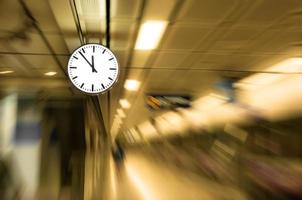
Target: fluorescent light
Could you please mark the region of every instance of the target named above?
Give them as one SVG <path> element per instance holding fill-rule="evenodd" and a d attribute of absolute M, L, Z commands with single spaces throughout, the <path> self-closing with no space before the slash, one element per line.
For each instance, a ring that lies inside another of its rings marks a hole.
<path fill-rule="evenodd" d="M 146 21 L 141 27 L 139 32 L 135 47 L 135 49 L 140 50 L 151 50 L 156 48 L 162 36 L 167 25 L 167 22 L 165 21 Z"/>
<path fill-rule="evenodd" d="M 282 72 L 287 73 L 298 73 L 302 72 L 302 58 L 300 57 L 296 57 L 294 58 L 290 58 L 283 61 L 267 69 L 266 71 Z"/>
<path fill-rule="evenodd" d="M 0 74 L 6 74 L 13 73 L 15 71 L 7 70 L 5 71 L 0 71 Z"/>
<path fill-rule="evenodd" d="M 122 107 L 122 108 L 127 109 L 131 107 L 131 104 L 125 99 L 121 99 L 119 102 Z"/>
<path fill-rule="evenodd" d="M 117 109 L 118 116 L 122 118 L 125 118 L 126 116 L 123 110 L 121 109 Z"/>
<path fill-rule="evenodd" d="M 50 72 L 43 73 L 45 74 L 43 75 L 49 76 L 53 76 L 57 74 L 57 72 L 50 71 Z"/>
<path fill-rule="evenodd" d="M 140 83 L 139 81 L 135 80 L 126 80 L 124 87 L 126 89 L 130 91 L 137 91 L 139 89 Z"/>
<path fill-rule="evenodd" d="M 101 18 L 105 18 L 106 16 L 106 4 L 105 0 L 99 0 L 100 7 L 99 12 Z"/>
<path fill-rule="evenodd" d="M 269 72 L 267 73 L 257 73 L 245 78 L 237 83 L 236 82 L 236 86 L 237 86 L 244 90 L 256 90 L 265 86 L 268 86 L 278 82 L 278 81 L 283 80 L 286 78 L 289 78 L 290 73 L 294 74 L 297 73 L 301 73 L 302 71 L 302 58 L 300 57 L 296 57 L 294 58 L 289 58 L 278 63 L 264 70 L 264 72 Z M 275 74 L 273 73 L 268 73 L 270 72 L 279 72 Z"/>

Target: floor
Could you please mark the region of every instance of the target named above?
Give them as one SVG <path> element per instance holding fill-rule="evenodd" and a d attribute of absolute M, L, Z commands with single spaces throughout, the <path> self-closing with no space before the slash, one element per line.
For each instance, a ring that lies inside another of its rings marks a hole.
<path fill-rule="evenodd" d="M 234 187 L 212 181 L 208 178 L 181 170 L 161 163 L 143 154 L 136 152 L 127 152 L 126 160 L 123 168 L 117 173 L 114 163 L 111 161 L 111 181 L 112 199 L 117 200 L 193 200 L 197 199 L 208 200 L 242 200 L 247 199 L 244 194 Z"/>

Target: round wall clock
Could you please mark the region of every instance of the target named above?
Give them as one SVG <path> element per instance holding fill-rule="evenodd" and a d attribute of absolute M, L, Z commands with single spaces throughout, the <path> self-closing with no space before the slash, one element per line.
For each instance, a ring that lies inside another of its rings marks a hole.
<path fill-rule="evenodd" d="M 71 81 L 75 87 L 85 93 L 90 94 L 96 94 L 103 93 L 111 89 L 111 88 L 115 83 L 118 79 L 119 71 L 118 61 L 112 51 L 105 47 L 101 45 L 97 44 L 87 44 L 78 48 L 74 51 L 70 57 L 68 64 L 68 75 Z"/>

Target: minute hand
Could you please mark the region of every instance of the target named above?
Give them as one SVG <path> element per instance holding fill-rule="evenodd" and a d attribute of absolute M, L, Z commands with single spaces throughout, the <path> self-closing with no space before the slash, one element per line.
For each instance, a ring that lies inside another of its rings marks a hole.
<path fill-rule="evenodd" d="M 81 55 L 85 60 L 91 67 L 92 68 L 92 72 L 97 72 L 94 67 L 93 64 L 91 64 L 81 52 L 79 52 Z"/>

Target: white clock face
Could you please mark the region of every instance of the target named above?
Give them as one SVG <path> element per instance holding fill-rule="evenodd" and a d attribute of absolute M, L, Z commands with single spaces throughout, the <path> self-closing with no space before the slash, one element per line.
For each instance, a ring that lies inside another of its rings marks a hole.
<path fill-rule="evenodd" d="M 80 47 L 73 52 L 69 60 L 68 65 L 68 74 L 71 81 L 75 87 L 84 92 L 90 94 L 95 94 L 102 93 L 110 89 L 114 84 L 117 80 L 119 72 L 119 68 L 117 60 L 113 53 L 107 48 L 101 45 L 97 44 L 88 44 Z"/>

